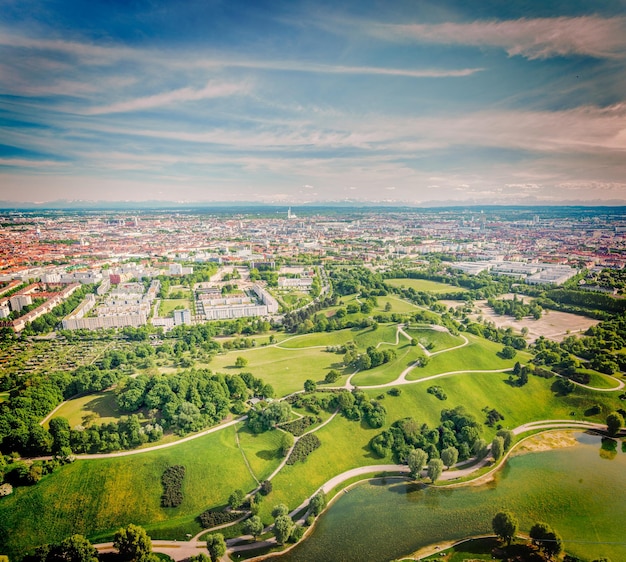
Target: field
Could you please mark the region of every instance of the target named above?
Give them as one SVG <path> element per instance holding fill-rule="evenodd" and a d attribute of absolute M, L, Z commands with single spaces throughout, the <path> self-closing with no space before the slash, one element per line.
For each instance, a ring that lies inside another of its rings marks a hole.
<path fill-rule="evenodd" d="M 464 288 L 456 286 L 423 279 L 402 278 L 398 279 L 385 279 L 386 284 L 393 287 L 399 287 L 412 288 L 417 291 L 426 292 L 437 294 L 457 292 L 466 292 Z"/>
<path fill-rule="evenodd" d="M 163 299 L 160 301 L 159 312 L 159 316 L 163 317 L 167 317 L 171 314 L 173 310 L 178 309 L 191 309 L 191 301 L 187 299 Z"/>
<path fill-rule="evenodd" d="M 118 419 L 120 415 L 116 402 L 115 393 L 112 390 L 87 395 L 67 401 L 57 411 L 55 416 L 64 417 L 68 420 L 70 427 L 74 427 L 83 423 L 83 417 L 92 415 L 96 416 L 93 421 L 97 424 L 109 423 Z"/>
<path fill-rule="evenodd" d="M 238 487 L 250 491 L 256 484 L 245 465 L 235 440 L 235 427 L 225 429 L 171 448 L 126 457 L 97 460 L 79 460 L 44 478 L 35 487 L 21 487 L 0 503 L 0 528 L 13 530 L 0 538 L 0 542 L 5 545 L 9 554 L 23 553 L 25 545 L 43 544 L 78 532 L 97 540 L 105 540 L 120 526 L 132 522 L 146 527 L 154 537 L 185 539 L 185 533 L 195 533 L 201 530 L 195 519 L 203 510 L 225 504 L 229 494 Z M 247 450 L 248 439 L 241 437 L 241 443 L 258 478 L 268 475 L 280 462 L 273 453 L 278 436 L 271 432 L 255 439 Z M 186 467 L 183 492 L 184 498 L 182 505 L 176 508 L 160 508 L 161 487 L 160 480 L 164 468 L 180 463 Z"/>
<path fill-rule="evenodd" d="M 325 349 L 354 341 L 360 353 L 370 346 L 396 351 L 396 360 L 355 374 L 350 381 L 386 408 L 385 424 L 374 430 L 364 422 L 349 421 L 339 414 L 316 432 L 322 444 L 302 463 L 284 467 L 273 480 L 273 491 L 262 503 L 260 516 L 269 524 L 272 506 L 282 502 L 294 509 L 326 481 L 340 473 L 356 467 L 392 462 L 374 456 L 368 445 L 371 439 L 397 420 L 409 416 L 432 427 L 439 425 L 441 410 L 462 406 L 482 423 L 484 439 L 491 441 L 497 429 L 486 426 L 486 409 L 496 408 L 503 416 L 502 427 L 513 428 L 530 421 L 546 419 L 605 421 L 607 413 L 623 406 L 615 393 L 599 393 L 579 386 L 568 396 L 558 396 L 553 389 L 554 380 L 531 376 L 523 388 L 511 384 L 509 372 L 492 372 L 512 369 L 516 361 L 529 362 L 530 353 L 519 351 L 514 359 L 504 360 L 497 355 L 503 346 L 470 334 L 454 335 L 442 330 L 414 325 L 405 331 L 421 345 L 412 345 L 396 324 L 381 324 L 374 328 L 352 329 L 279 338 L 280 343 L 232 351 L 214 356 L 208 365 L 213 372 L 234 373 L 248 371 L 273 386 L 278 397 L 301 390 L 307 378 L 320 383 L 331 368 L 350 376 L 355 369 L 343 367 L 343 355 Z M 281 432 L 274 430 L 255 436 L 241 423 L 172 447 L 125 457 L 76 461 L 43 478 L 36 486 L 17 488 L 12 495 L 0 501 L 0 529 L 11 529 L 11 533 L 0 532 L 0 542 L 7 545 L 9 554 L 21 553 L 28 546 L 58 540 L 73 533 L 83 533 L 95 542 L 105 541 L 120 526 L 132 521 L 147 528 L 153 538 L 184 539 L 187 533 L 195 534 L 201 530 L 195 518 L 207 508 L 224 505 L 230 493 L 239 488 L 247 492 L 271 474 L 283 459 L 280 454 Z M 81 423 L 85 415 L 96 414 L 100 423 L 118 418 L 113 390 L 69 400 L 56 414 L 67 418 L 72 427 Z M 160 479 L 165 467 L 182 463 L 186 468 L 183 504 L 176 509 L 160 508 Z M 387 394 L 397 378 L 420 358 L 425 364 L 406 373 L 407 384 L 397 384 L 399 396 Z M 597 372 L 590 372 L 592 386 L 608 389 L 615 387 L 615 381 Z M 442 388 L 447 398 L 441 400 L 426 391 L 433 383 Z M 249 362 L 244 368 L 235 368 L 235 359 L 240 356 Z M 379 298 L 379 308 L 394 298 Z M 341 377 L 332 387 L 346 383 Z M 270 337 L 263 336 L 259 341 L 267 343 Z M 323 420 L 331 415 L 323 411 Z M 177 438 L 170 435 L 164 442 Z"/>

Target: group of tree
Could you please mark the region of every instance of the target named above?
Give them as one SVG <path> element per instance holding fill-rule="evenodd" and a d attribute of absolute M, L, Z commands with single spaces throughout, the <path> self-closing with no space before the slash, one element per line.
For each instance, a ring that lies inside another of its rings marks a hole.
<path fill-rule="evenodd" d="M 515 293 L 512 299 L 503 299 L 489 298 L 487 302 L 490 307 L 499 315 L 506 315 L 515 317 L 516 320 L 520 320 L 525 317 L 531 316 L 535 319 L 541 318 L 542 312 L 542 308 L 537 303 L 533 302 L 526 304 L 523 299 L 519 299 Z"/>
<path fill-rule="evenodd" d="M 59 543 L 48 544 L 36 548 L 33 554 L 27 555 L 23 558 L 23 562 L 98 562 L 98 552 L 86 538 L 79 534 L 75 534 Z M 160 560 L 152 550 L 152 543 L 144 528 L 134 524 L 130 524 L 120 529 L 114 534 L 113 546 L 118 552 L 122 560 L 129 562 L 156 562 Z"/>
<path fill-rule="evenodd" d="M 345 365 L 360 370 L 365 370 L 374 368 L 392 361 L 396 358 L 396 352 L 392 349 L 385 349 L 380 351 L 373 346 L 369 346 L 366 351 L 366 353 L 359 353 L 355 350 L 348 350 L 344 356 L 343 361 Z"/>
<path fill-rule="evenodd" d="M 531 528 L 529 534 L 532 544 L 536 548 L 549 559 L 561 553 L 563 547 L 561 538 L 559 534 L 547 524 L 542 522 L 537 522 Z M 514 515 L 507 511 L 502 511 L 497 513 L 492 520 L 492 529 L 497 536 L 509 546 L 515 537 L 518 530 L 518 522 Z"/>
<path fill-rule="evenodd" d="M 325 331 L 329 328 L 327 324 L 322 330 L 322 326 L 318 326 L 319 329 L 316 330 L 316 326 L 311 319 L 314 316 L 323 309 L 336 305 L 338 301 L 337 295 L 333 293 L 317 298 L 306 306 L 302 308 L 284 315 L 282 325 L 286 332 L 293 332 L 306 333 L 316 331 Z"/>
<path fill-rule="evenodd" d="M 391 456 L 395 462 L 408 464 L 413 477 L 418 478 L 424 467 L 428 465 L 430 477 L 436 476 L 435 480 L 439 477 L 444 467 L 450 468 L 459 460 L 463 461 L 472 457 L 483 458 L 488 454 L 490 448 L 485 440 L 481 438 L 482 428 L 478 421 L 461 406 L 449 410 L 441 410 L 441 424 L 436 428 L 429 428 L 427 424 L 420 424 L 412 418 L 404 418 L 393 423 L 391 427 L 373 438 L 370 442 L 371 449 L 380 458 Z M 500 429 L 491 444 L 491 450 L 495 460 L 499 460 L 512 443 L 512 432 Z M 434 460 L 440 460 L 441 464 L 437 463 L 429 464 Z"/>

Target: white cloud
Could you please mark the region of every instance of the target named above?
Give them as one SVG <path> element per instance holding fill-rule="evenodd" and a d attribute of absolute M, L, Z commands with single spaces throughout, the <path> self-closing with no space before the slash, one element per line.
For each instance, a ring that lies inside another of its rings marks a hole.
<path fill-rule="evenodd" d="M 84 112 L 88 115 L 96 115 L 114 113 L 119 113 L 137 111 L 168 105 L 175 103 L 230 96 L 245 93 L 249 88 L 246 84 L 210 81 L 202 89 L 196 89 L 189 87 L 182 88 L 149 96 L 145 96 L 104 106 L 92 108 Z"/>
<path fill-rule="evenodd" d="M 501 47 L 511 56 L 519 55 L 532 59 L 543 59 L 556 56 L 575 55 L 587 55 L 595 57 L 610 57 L 626 54 L 626 18 L 604 18 L 596 16 L 538 18 L 532 19 L 477 21 L 468 23 L 414 24 L 370 24 L 368 28 L 371 34 L 391 40 L 410 40 L 427 43 Z"/>

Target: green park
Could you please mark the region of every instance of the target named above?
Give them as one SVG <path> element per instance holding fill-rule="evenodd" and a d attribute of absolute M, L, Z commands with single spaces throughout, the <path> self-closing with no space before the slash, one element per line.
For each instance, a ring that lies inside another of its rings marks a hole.
<path fill-rule="evenodd" d="M 397 557 L 446 541 L 489 533 L 490 490 L 497 490 L 497 505 L 512 505 L 521 516 L 520 531 L 527 532 L 540 514 L 561 532 L 566 550 L 591 559 L 594 549 L 572 540 L 582 530 L 581 518 L 588 516 L 603 520 L 594 537 L 607 543 L 617 534 L 620 519 L 602 517 L 595 503 L 580 513 L 568 515 L 561 499 L 582 497 L 580 477 L 555 480 L 534 475 L 533 468 L 547 466 L 549 454 L 561 455 L 561 449 L 539 452 L 523 447 L 528 437 L 550 429 L 600 432 L 608 441 L 586 443 L 586 453 L 623 463 L 624 448 L 615 432 L 608 436 L 607 418 L 623 407 L 622 379 L 573 360 L 570 348 L 542 342 L 530 346 L 510 330 L 487 334 L 477 324 L 450 321 L 440 311 L 427 313 L 439 323 L 424 321 L 423 304 L 391 294 L 368 300 L 352 292 L 311 318 L 311 324 L 337 321 L 337 330 L 284 333 L 276 330 L 244 337 L 181 330 L 152 351 L 124 342 L 99 340 L 89 362 L 78 370 L 87 389 L 65 400 L 41 422 L 53 439 L 48 445 L 58 458 L 69 444 L 72 450 L 61 462 L 16 460 L 30 485 L 15 485 L 12 493 L 0 500 L 0 544 L 13 557 L 40 545 L 56 543 L 77 532 L 95 543 L 109 543 L 118 529 L 131 523 L 143 526 L 154 541 L 200 542 L 218 525 L 234 559 L 285 549 L 286 540 L 271 541 L 277 505 L 283 504 L 306 536 L 285 555 L 287 560 L 315 560 L 328 555 L 329 545 L 346 540 L 351 525 L 379 526 L 380 521 L 370 515 L 356 522 L 362 502 L 380 502 L 382 520 L 381 529 L 399 535 Z M 173 466 L 185 467 L 176 506 L 163 506 L 162 475 Z M 407 478 L 410 452 L 422 448 L 443 466 L 435 474 L 425 463 Z M 308 500 L 322 489 L 334 503 L 316 522 L 307 510 Z M 259 541 L 248 536 L 245 517 L 259 517 L 264 529 Z M 99 383 L 98 355 L 107 366 L 119 366 L 120 373 Z M 408 522 L 417 515 L 430 521 L 420 536 Z M 382 476 L 385 487 L 369 483 L 351 487 L 372 476 Z M 619 510 L 616 495 L 607 494 L 605 508 Z M 457 546 L 446 552 L 447 560 L 461 560 Z M 445 450 L 454 449 L 452 466 L 444 466 Z M 443 291 L 432 285 L 415 284 L 419 291 Z M 617 560 L 621 547 L 607 548 Z M 572 458 L 559 464 L 564 473 Z M 167 405 L 171 401 L 181 404 L 176 411 Z M 32 477 L 34 466 L 44 468 Z"/>

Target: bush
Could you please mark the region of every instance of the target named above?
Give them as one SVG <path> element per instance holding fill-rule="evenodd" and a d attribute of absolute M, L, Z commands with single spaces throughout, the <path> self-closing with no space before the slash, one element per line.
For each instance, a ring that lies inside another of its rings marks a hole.
<path fill-rule="evenodd" d="M 443 400 L 441 401 L 447 400 L 447 396 L 444 391 L 442 387 L 438 386 L 431 386 L 427 388 L 427 392 L 435 396 L 440 400 Z"/>
<path fill-rule="evenodd" d="M 299 461 L 304 462 L 309 454 L 319 447 L 321 443 L 318 437 L 313 434 L 307 434 L 300 438 L 296 443 L 289 457 L 286 462 L 287 465 L 292 465 Z"/>
<path fill-rule="evenodd" d="M 306 417 L 299 418 L 290 422 L 285 423 L 280 426 L 282 429 L 296 436 L 301 436 L 312 425 L 322 420 L 318 418 L 311 416 L 304 416 Z"/>
<path fill-rule="evenodd" d="M 395 388 L 391 388 L 387 393 L 388 394 L 396 397 L 401 395 L 402 391 L 402 389 L 394 387 Z"/>
<path fill-rule="evenodd" d="M 182 488 L 182 484 L 185 473 L 185 467 L 181 465 L 175 465 L 167 468 L 164 472 L 161 480 L 163 488 L 163 494 L 161 497 L 161 507 L 177 507 L 181 504 L 183 499 Z"/>
<path fill-rule="evenodd" d="M 197 518 L 203 528 L 210 528 L 232 522 L 238 519 L 241 515 L 240 513 L 229 511 L 229 512 L 218 510 L 206 510 Z"/>

